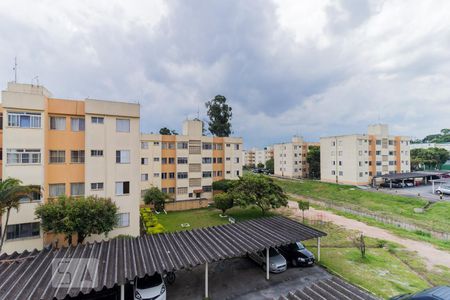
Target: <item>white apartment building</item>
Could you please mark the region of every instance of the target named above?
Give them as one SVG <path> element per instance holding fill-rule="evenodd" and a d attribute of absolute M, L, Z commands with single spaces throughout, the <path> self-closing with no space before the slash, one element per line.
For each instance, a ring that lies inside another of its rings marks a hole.
<path fill-rule="evenodd" d="M 267 161 L 273 158 L 274 151 L 273 150 L 273 146 L 268 146 L 263 149 L 261 149 L 253 148 L 249 150 L 243 150 L 244 165 L 250 167 L 255 167 L 259 165 L 257 164 L 261 164 L 265 166 Z"/>
<path fill-rule="evenodd" d="M 394 136 L 389 135 L 388 125 L 384 124 L 369 125 L 367 134 L 358 134 L 337 136 L 323 137 L 320 140 L 321 158 L 321 181 L 355 185 L 366 185 L 371 183 L 374 176 L 385 174 L 403 173 L 410 172 L 410 137 Z"/>
<path fill-rule="evenodd" d="M 309 144 L 304 141 L 303 137 L 294 136 L 289 143 L 276 144 L 273 146 L 274 164 L 274 174 L 278 176 L 293 178 L 304 178 L 308 177 L 308 165 L 306 157 L 307 155 Z"/>

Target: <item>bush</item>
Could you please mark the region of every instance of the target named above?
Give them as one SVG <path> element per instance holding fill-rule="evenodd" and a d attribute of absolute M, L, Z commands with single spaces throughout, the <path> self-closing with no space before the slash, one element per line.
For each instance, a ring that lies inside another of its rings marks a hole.
<path fill-rule="evenodd" d="M 233 199 L 229 194 L 225 193 L 221 193 L 214 196 L 213 201 L 214 199 L 214 204 L 216 208 L 222 210 L 222 213 L 225 214 L 227 210 L 233 207 Z"/>
<path fill-rule="evenodd" d="M 219 191 L 228 192 L 229 189 L 233 186 L 236 181 L 234 180 L 223 179 L 223 180 L 213 182 L 212 186 L 214 191 Z"/>
<path fill-rule="evenodd" d="M 153 214 L 149 208 L 141 208 L 140 210 L 141 220 L 144 227 L 144 230 L 146 234 L 154 234 L 161 233 L 165 231 L 165 229 L 162 224 L 160 224 L 157 217 Z"/>
<path fill-rule="evenodd" d="M 387 242 L 386 240 L 377 240 L 376 246 L 379 248 L 384 248 L 386 246 Z"/>

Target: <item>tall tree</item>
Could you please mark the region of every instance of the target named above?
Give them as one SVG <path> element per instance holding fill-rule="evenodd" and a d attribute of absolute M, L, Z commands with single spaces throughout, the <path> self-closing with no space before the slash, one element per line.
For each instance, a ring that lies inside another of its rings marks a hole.
<path fill-rule="evenodd" d="M 450 158 L 450 154 L 446 149 L 440 148 L 430 148 L 426 149 L 414 149 L 410 151 L 411 157 L 411 166 L 413 170 L 430 169 L 438 169 Z"/>
<path fill-rule="evenodd" d="M 28 185 L 22 185 L 22 182 L 18 179 L 12 178 L 8 178 L 0 182 L 0 216 L 6 213 L 5 221 L 5 225 L 1 234 L 0 243 L 0 254 L 2 249 L 6 236 L 10 213 L 12 209 L 19 210 L 20 203 L 22 199 L 27 198 L 31 200 L 33 193 L 40 193 L 40 190 L 38 186 Z"/>
<path fill-rule="evenodd" d="M 254 205 L 260 208 L 264 215 L 270 208 L 278 208 L 282 206 L 287 206 L 288 202 L 288 198 L 281 187 L 275 183 L 272 179 L 266 176 L 253 174 L 245 174 L 234 184 L 230 192 L 233 198 L 235 203 L 243 207 Z"/>
<path fill-rule="evenodd" d="M 306 157 L 309 167 L 309 177 L 312 178 L 316 179 L 320 178 L 320 147 L 318 146 L 309 146 L 308 152 L 307 155 L 307 159 Z"/>
<path fill-rule="evenodd" d="M 164 127 L 159 130 L 159 134 L 164 135 L 178 135 L 178 133 L 174 130 L 170 130 L 169 128 L 165 127 Z"/>
<path fill-rule="evenodd" d="M 215 207 L 220 210 L 221 210 L 223 215 L 225 215 L 226 211 L 231 208 L 233 207 L 233 198 L 227 193 L 220 193 L 215 195 L 214 195 L 213 199 Z"/>
<path fill-rule="evenodd" d="M 165 203 L 169 198 L 168 194 L 162 192 L 159 188 L 155 187 L 152 187 L 146 191 L 143 198 L 144 203 L 148 205 L 151 204 L 153 205 L 156 211 L 160 211 L 164 210 L 165 206 Z"/>
<path fill-rule="evenodd" d="M 268 170 L 270 174 L 274 174 L 274 159 L 272 158 L 268 160 L 267 159 L 265 166 L 266 164 L 266 169 Z"/>
<path fill-rule="evenodd" d="M 64 234 L 71 245 L 72 241 L 72 237 L 76 232 L 78 243 L 83 243 L 86 237 L 96 234 L 108 234 L 116 226 L 118 221 L 117 216 L 118 209 L 115 203 L 107 198 L 98 198 L 93 196 L 85 197 L 69 197 L 63 196 L 56 199 L 50 199 L 47 203 L 39 205 L 35 211 L 36 216 L 41 219 L 41 226 L 45 232 L 51 232 L 57 234 Z"/>
<path fill-rule="evenodd" d="M 209 116 L 208 128 L 212 135 L 220 137 L 228 137 L 231 133 L 231 127 L 232 109 L 226 102 L 226 98 L 218 94 L 215 98 L 205 103 L 207 109 L 208 118 Z"/>

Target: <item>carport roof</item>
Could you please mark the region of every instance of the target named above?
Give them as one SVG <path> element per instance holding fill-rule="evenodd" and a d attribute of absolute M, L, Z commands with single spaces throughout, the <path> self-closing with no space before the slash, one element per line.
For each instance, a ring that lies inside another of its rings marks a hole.
<path fill-rule="evenodd" d="M 230 224 L 170 233 L 151 235 L 134 238 L 121 238 L 53 250 L 46 250 L 0 255 L 0 294 L 2 299 L 62 299 L 92 292 L 124 284 L 136 277 L 142 278 L 147 274 L 161 273 L 172 271 L 239 256 L 249 253 L 294 242 L 325 236 L 325 233 L 284 217 L 278 216 L 251 220 Z M 59 284 L 67 277 L 56 278 L 56 273 L 51 269 L 55 259 L 64 259 L 65 266 L 69 266 L 73 278 L 89 280 L 92 275 L 85 271 L 83 267 L 78 268 L 80 257 L 98 263 L 94 276 L 96 280 L 88 281 L 81 287 L 74 285 L 66 286 Z"/>
<path fill-rule="evenodd" d="M 418 172 L 409 172 L 407 173 L 403 173 L 387 174 L 374 176 L 374 178 L 380 178 L 390 180 L 398 180 L 414 178 L 420 178 L 437 175 L 436 173 Z"/>

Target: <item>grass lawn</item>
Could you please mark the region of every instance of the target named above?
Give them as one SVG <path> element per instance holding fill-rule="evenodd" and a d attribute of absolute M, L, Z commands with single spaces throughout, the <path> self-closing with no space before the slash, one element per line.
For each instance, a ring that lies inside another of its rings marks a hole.
<path fill-rule="evenodd" d="M 203 209 L 198 209 L 183 211 L 168 212 L 167 214 L 159 214 L 157 217 L 159 221 L 164 227 L 167 232 L 171 232 L 218 225 L 227 224 L 229 223 L 228 218 L 221 218 L 220 215 L 221 211 L 214 208 L 205 208 Z M 263 216 L 261 210 L 256 207 L 249 207 L 245 209 L 238 207 L 234 207 L 227 211 L 227 216 L 233 217 L 237 221 L 241 221 L 266 216 L 271 216 L 275 214 L 273 212 L 269 212 L 264 215 Z M 185 228 L 181 227 L 181 223 L 189 223 L 190 227 Z"/>
<path fill-rule="evenodd" d="M 423 213 L 415 213 L 414 208 L 424 207 L 428 202 L 417 198 L 394 195 L 361 190 L 351 186 L 334 184 L 308 180 L 299 181 L 283 180 L 278 179 L 277 183 L 281 185 L 286 192 L 315 199 L 334 204 L 338 204 L 356 210 L 374 213 L 384 216 L 404 221 L 419 226 L 424 229 L 434 230 L 444 232 L 450 232 L 450 202 L 441 202 L 433 204 Z"/>

